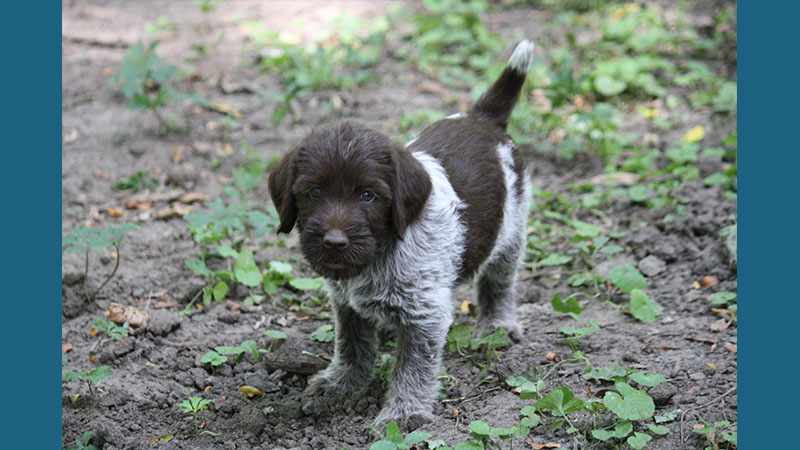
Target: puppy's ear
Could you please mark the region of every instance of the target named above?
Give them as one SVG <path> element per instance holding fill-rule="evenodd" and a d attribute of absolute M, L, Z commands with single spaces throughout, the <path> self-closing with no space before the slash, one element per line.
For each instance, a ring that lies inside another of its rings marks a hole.
<path fill-rule="evenodd" d="M 418 218 L 432 190 L 432 184 L 429 176 L 423 165 L 406 149 L 398 145 L 393 148 L 391 153 L 392 165 L 392 224 L 393 230 L 397 237 L 402 240 L 406 229 L 410 225 Z"/>
<path fill-rule="evenodd" d="M 295 146 L 288 152 L 270 172 L 268 180 L 270 195 L 280 217 L 279 233 L 287 233 L 291 231 L 297 219 L 297 207 L 292 188 L 295 179 L 294 160 L 297 150 Z"/>

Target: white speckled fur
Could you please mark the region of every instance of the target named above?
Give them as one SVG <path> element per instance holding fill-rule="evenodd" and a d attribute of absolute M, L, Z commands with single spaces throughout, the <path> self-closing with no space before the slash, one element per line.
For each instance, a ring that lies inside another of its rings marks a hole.
<path fill-rule="evenodd" d="M 452 319 L 451 293 L 456 281 L 464 244 L 464 226 L 460 221 L 459 209 L 464 207 L 449 181 L 440 163 L 430 155 L 415 151 L 414 156 L 423 164 L 431 179 L 433 188 L 420 217 L 406 231 L 403 240 L 376 257 L 367 269 L 355 278 L 340 281 L 328 280 L 326 284 L 337 309 L 346 313 L 348 308 L 374 325 L 392 328 L 398 331 L 398 357 L 384 409 L 378 417 L 378 421 L 394 420 L 400 417 L 418 416 L 429 420 L 438 387 L 437 375 L 441 366 L 441 353 Z M 337 339 L 335 357 L 331 364 L 320 376 L 330 381 L 354 384 L 352 374 L 353 363 L 343 362 L 339 357 L 348 343 Z M 355 372 L 362 373 L 367 369 L 362 367 Z"/>

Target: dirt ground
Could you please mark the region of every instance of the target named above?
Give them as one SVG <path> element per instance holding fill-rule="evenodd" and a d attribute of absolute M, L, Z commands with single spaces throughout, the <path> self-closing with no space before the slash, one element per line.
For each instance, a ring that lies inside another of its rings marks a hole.
<path fill-rule="evenodd" d="M 328 310 L 307 311 L 267 300 L 253 313 L 239 308 L 243 291 L 186 318 L 179 315 L 205 283 L 183 264 L 198 253 L 183 218 L 156 219 L 155 212 L 170 205 L 155 200 L 148 211 L 124 207 L 139 194 L 111 190 L 111 183 L 141 170 L 167 181 L 156 193 L 199 192 L 216 199 L 242 157 L 237 151 L 228 156 L 223 147 L 219 113 L 198 107 L 171 106 L 168 110 L 190 125 L 186 132 L 161 135 L 152 116 L 127 108 L 120 92 L 109 84 L 108 75 L 119 66 L 129 45 L 147 37 L 142 26 L 166 14 L 179 28 L 158 47 L 167 61 L 184 61 L 191 44 L 211 41 L 224 29 L 224 38 L 205 59 L 190 62 L 199 72 L 193 82 L 209 100 L 231 104 L 242 113 L 244 126 L 230 135 L 231 142 L 245 141 L 267 159 L 280 154 L 321 118 L 313 103 L 330 93 L 309 94 L 300 99 L 299 123 L 270 126 L 272 107 L 258 92 L 279 89 L 278 81 L 257 71 L 240 20 L 258 20 L 275 29 L 291 29 L 291 22 L 301 15 L 312 23 L 329 21 L 343 8 L 366 19 L 384 14 L 389 2 L 223 2 L 213 14 L 203 16 L 193 2 L 62 2 L 63 149 L 62 154 L 62 232 L 66 235 L 78 224 L 138 223 L 142 229 L 128 234 L 129 242 L 121 249 L 119 271 L 94 303 L 82 296 L 83 257 L 65 253 L 62 265 L 63 306 L 62 341 L 72 346 L 64 372 L 108 364 L 114 372 L 93 394 L 79 381 L 63 383 L 62 433 L 69 444 L 85 431 L 93 431 L 93 443 L 103 449 L 163 448 L 288 449 L 366 449 L 379 438 L 366 424 L 378 413 L 385 387 L 376 377 L 363 397 L 335 401 L 302 396 L 308 377 L 328 363 L 315 355 L 332 355 L 334 345 L 310 340 L 309 334 L 330 321 Z M 669 435 L 651 441 L 646 448 L 677 449 L 683 434 L 686 448 L 704 448 L 704 438 L 690 429 L 702 419 L 737 421 L 737 328 L 735 322 L 720 332 L 709 328 L 720 316 L 711 311 L 706 297 L 717 291 L 737 291 L 737 274 L 718 232 L 738 210 L 735 202 L 721 200 L 721 188 L 694 180 L 686 190 L 686 216 L 665 222 L 662 212 L 621 200 L 604 209 L 608 228 L 626 233 L 621 240 L 624 251 L 598 264 L 597 273 L 627 261 L 647 274 L 647 293 L 664 307 L 656 323 L 643 323 L 604 302 L 582 299 L 581 320 L 594 320 L 603 330 L 580 341 L 579 346 L 596 368 L 617 365 L 663 374 L 668 380 L 650 392 L 659 415 L 678 409 L 686 416 L 668 423 Z M 556 329 L 573 322 L 550 305 L 554 292 L 566 296 L 572 291 L 556 268 L 523 273 L 519 296 L 519 315 L 526 339 L 503 352 L 494 373 L 487 374 L 457 353 L 445 351 L 445 365 L 454 382 L 433 411 L 437 419 L 421 428 L 451 445 L 469 437 L 468 422 L 479 419 L 497 426 L 513 426 L 525 402 L 502 381 L 550 363 L 545 356 L 549 351 L 567 359 L 573 352 Z M 439 95 L 418 89 L 425 76 L 386 57 L 375 69 L 381 82 L 366 85 L 345 98 L 340 114 L 358 119 L 379 130 L 397 136 L 399 115 L 425 108 L 454 113 Z M 561 191 L 603 172 L 603 163 L 585 154 L 571 161 L 523 148 L 537 188 Z M 106 341 L 96 348 L 96 362 L 87 362 L 98 340 L 87 331 L 111 301 L 148 310 L 150 324 L 121 341 Z M 265 329 L 281 330 L 289 336 L 285 344 L 258 364 L 248 357 L 210 372 L 199 360 L 209 349 L 253 339 L 266 346 Z M 502 8 L 486 15 L 489 28 L 508 37 L 517 32 L 536 39 L 547 13 L 526 7 Z M 563 365 L 547 386 L 567 385 L 573 392 L 602 397 L 604 387 L 581 378 L 582 365 Z M 736 120 L 709 112 L 694 117 L 709 130 L 706 141 L 715 146 L 736 129 Z M 207 430 L 221 434 L 194 436 L 192 418 L 175 405 L 192 395 L 214 400 L 200 416 Z M 259 265 L 273 256 L 305 268 L 293 234 L 284 248 L 268 248 L 255 254 Z M 88 285 L 96 288 L 114 265 L 114 254 L 91 252 Z M 539 426 L 532 431 L 534 442 L 581 448 L 584 440 Z M 474 320 L 457 307 L 473 293 L 469 287 L 459 290 L 453 303 L 457 324 Z M 257 386 L 265 396 L 246 399 L 236 390 L 243 385 Z M 720 282 L 711 288 L 695 288 L 692 283 L 714 275 Z M 252 197 L 270 204 L 265 182 Z M 671 132 L 660 137 L 665 142 L 678 140 L 681 133 Z M 153 441 L 155 437 L 173 434 L 171 441 Z M 109 207 L 122 212 L 121 218 L 109 213 Z M 82 394 L 74 403 L 68 396 L 73 393 Z M 177 164 L 176 148 L 184 149 Z"/>

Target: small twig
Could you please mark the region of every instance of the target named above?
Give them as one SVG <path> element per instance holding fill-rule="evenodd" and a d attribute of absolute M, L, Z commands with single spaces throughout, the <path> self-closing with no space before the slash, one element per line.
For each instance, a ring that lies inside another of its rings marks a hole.
<path fill-rule="evenodd" d="M 684 441 L 683 432 L 683 425 L 685 414 L 691 411 L 702 409 L 722 399 L 737 389 L 737 385 L 735 385 L 724 393 L 710 401 L 704 404 L 690 408 L 682 412 L 681 415 L 679 427 L 680 435 L 680 443 L 682 446 Z"/>
<path fill-rule="evenodd" d="M 267 320 L 267 316 L 262 316 L 262 318 L 255 324 L 253 328 L 254 330 L 258 330 L 266 321 Z"/>
<path fill-rule="evenodd" d="M 83 286 L 83 292 L 88 298 L 87 291 L 87 281 L 88 277 L 89 261 L 89 248 L 88 244 L 86 248 L 85 259 L 85 268 L 83 280 L 82 284 Z"/>
<path fill-rule="evenodd" d="M 190 301 L 188 305 L 187 306 L 191 311 L 191 306 L 193 306 L 195 301 L 199 298 L 202 293 L 204 288 L 201 288 Z"/>
<path fill-rule="evenodd" d="M 94 300 L 96 296 L 108 282 L 112 279 L 116 272 L 118 268 L 121 257 L 118 245 L 115 242 L 114 246 L 116 254 L 116 260 L 115 265 L 111 273 L 104 281 L 99 288 L 97 288 L 91 296 L 90 300 Z"/>
<path fill-rule="evenodd" d="M 94 355 L 98 347 L 104 342 L 105 338 L 103 337 L 101 337 L 101 338 L 97 340 L 90 350 L 90 355 Z"/>
<path fill-rule="evenodd" d="M 159 124 L 159 130 L 163 129 L 165 133 L 169 131 L 169 125 L 161 115 L 158 111 L 157 108 L 153 108 L 151 109 L 155 116 Z"/>

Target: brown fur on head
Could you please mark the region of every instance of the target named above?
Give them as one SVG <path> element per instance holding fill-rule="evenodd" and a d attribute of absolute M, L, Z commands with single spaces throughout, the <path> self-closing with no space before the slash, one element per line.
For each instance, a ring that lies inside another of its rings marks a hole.
<path fill-rule="evenodd" d="M 431 191 L 431 181 L 421 164 L 404 148 L 389 138 L 352 121 L 339 121 L 315 129 L 290 150 L 271 172 L 269 178 L 269 191 L 280 216 L 279 232 L 288 233 L 297 223 L 303 255 L 317 272 L 328 278 L 345 279 L 357 275 L 373 258 L 377 251 L 395 239 L 401 239 L 407 227 L 417 219 Z"/>

